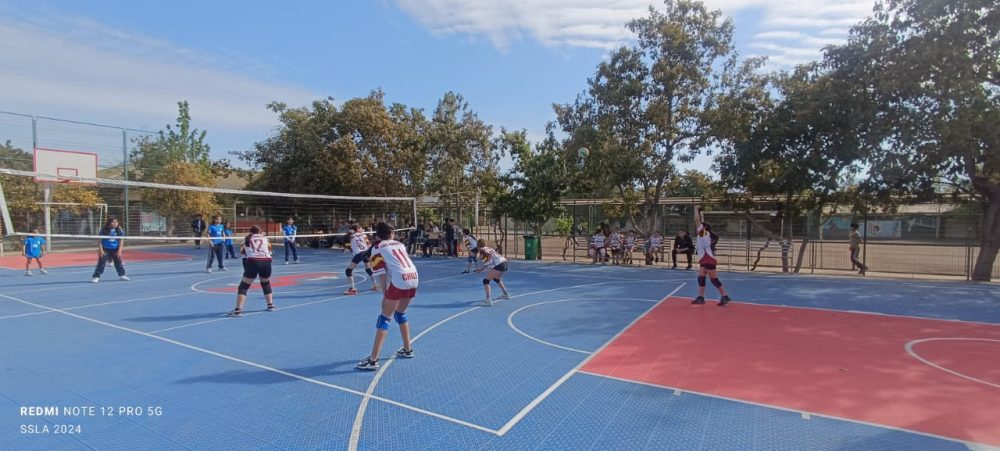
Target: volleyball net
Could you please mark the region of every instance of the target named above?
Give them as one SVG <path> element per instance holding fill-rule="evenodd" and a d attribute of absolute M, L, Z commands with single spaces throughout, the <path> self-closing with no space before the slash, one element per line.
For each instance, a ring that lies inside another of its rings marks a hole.
<path fill-rule="evenodd" d="M 173 244 L 206 238 L 207 232 L 198 219 L 208 226 L 217 220 L 228 227 L 239 238 L 256 226 L 266 235 L 275 239 L 285 239 L 284 227 L 291 220 L 301 244 L 330 245 L 345 235 L 350 226 L 357 224 L 367 230 L 377 222 L 385 222 L 398 229 L 406 229 L 417 221 L 417 199 L 412 197 L 369 197 L 284 193 L 194 186 L 173 185 L 0 168 L 0 219 L 3 235 L 16 241 L 30 235 L 46 237 L 49 246 L 93 245 L 94 240 L 102 238 L 101 230 L 114 219 L 125 232 L 125 240 L 140 244 Z"/>

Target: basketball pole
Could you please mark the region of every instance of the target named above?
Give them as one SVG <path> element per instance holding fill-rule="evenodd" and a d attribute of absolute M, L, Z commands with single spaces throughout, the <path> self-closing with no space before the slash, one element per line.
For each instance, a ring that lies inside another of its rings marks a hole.
<path fill-rule="evenodd" d="M 51 252 L 52 243 L 51 242 L 51 211 L 52 191 L 51 182 L 45 182 L 44 195 L 45 204 L 44 213 L 45 229 L 46 241 L 46 252 Z"/>

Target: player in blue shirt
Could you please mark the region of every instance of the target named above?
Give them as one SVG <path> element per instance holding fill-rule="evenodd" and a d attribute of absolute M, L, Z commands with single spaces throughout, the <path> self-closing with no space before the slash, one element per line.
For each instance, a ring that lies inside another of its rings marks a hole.
<path fill-rule="evenodd" d="M 225 227 L 223 224 L 221 216 L 214 216 L 212 224 L 207 227 L 207 231 L 211 245 L 206 272 L 211 273 L 213 260 L 217 258 L 218 262 L 218 269 L 221 271 L 229 271 L 224 267 L 223 256 L 224 235 Z"/>
<path fill-rule="evenodd" d="M 285 239 L 284 240 L 284 250 L 285 264 L 289 265 L 289 251 L 291 251 L 294 261 L 294 263 L 298 263 L 297 251 L 295 242 L 297 233 L 297 228 L 294 224 L 294 220 L 292 218 L 288 218 L 287 222 L 282 228 Z"/>
<path fill-rule="evenodd" d="M 40 273 L 47 274 L 47 272 L 43 267 L 41 260 L 43 253 L 43 248 L 46 242 L 44 238 L 38 236 L 38 229 L 36 228 L 32 230 L 32 233 L 24 241 L 24 246 L 21 254 L 26 258 L 26 262 L 25 267 L 26 271 L 25 276 L 34 276 L 30 269 L 30 263 L 33 258 L 36 262 Z"/>
<path fill-rule="evenodd" d="M 109 218 L 104 227 L 99 231 L 99 235 L 107 237 L 100 240 L 98 251 L 99 259 L 92 277 L 92 283 L 98 283 L 109 259 L 113 262 L 120 280 L 125 281 L 131 280 L 126 275 L 122 261 L 124 246 L 124 242 L 119 238 L 125 235 L 124 230 L 120 227 L 117 218 Z"/>
<path fill-rule="evenodd" d="M 228 237 L 225 239 L 226 255 L 226 259 L 236 259 L 235 251 L 232 239 L 234 232 L 233 228 L 232 223 L 225 223 L 225 228 L 223 232 L 225 237 Z"/>

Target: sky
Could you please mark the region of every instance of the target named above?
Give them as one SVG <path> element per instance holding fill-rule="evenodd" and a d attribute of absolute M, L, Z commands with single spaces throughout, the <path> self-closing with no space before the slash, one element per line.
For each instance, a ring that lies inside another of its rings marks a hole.
<path fill-rule="evenodd" d="M 546 123 L 554 119 L 551 104 L 572 102 L 608 51 L 631 39 L 624 25 L 629 19 L 646 15 L 649 0 L 509 0 L 233 1 L 172 1 L 168 2 L 0 0 L 0 111 L 71 119 L 138 129 L 158 130 L 175 121 L 177 100 L 190 101 L 194 126 L 207 131 L 214 158 L 229 157 L 228 152 L 244 150 L 275 132 L 277 117 L 265 107 L 272 100 L 299 107 L 329 96 L 340 102 L 382 88 L 388 101 L 431 110 L 446 91 L 460 92 L 480 117 L 497 128 L 526 129 L 530 138 L 541 139 Z M 736 48 L 742 56 L 768 56 L 770 69 L 784 69 L 819 58 L 822 46 L 844 42 L 849 27 L 872 12 L 873 0 L 706 0 L 707 5 L 734 19 Z M 700 158 L 688 166 L 708 170 L 710 159 Z M 0 115 L 0 135 L 13 126 Z"/>

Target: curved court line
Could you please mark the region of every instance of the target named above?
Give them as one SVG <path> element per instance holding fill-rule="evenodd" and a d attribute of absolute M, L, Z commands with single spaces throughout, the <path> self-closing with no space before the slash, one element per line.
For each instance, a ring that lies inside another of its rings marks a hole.
<path fill-rule="evenodd" d="M 375 397 L 373 392 L 387 369 L 397 359 L 393 353 L 377 371 L 367 389 L 357 412 L 349 440 L 349 451 L 357 451 L 359 444 L 361 429 L 369 401 Z M 484 306 L 474 306 L 446 318 L 432 325 L 411 339 L 411 344 L 434 329 L 447 322 L 483 307 Z M 593 283 L 561 287 L 525 293 L 511 297 L 511 299 L 532 295 L 574 288 L 617 283 L 623 282 L 598 282 Z M 490 430 L 493 434 L 502 436 L 504 432 Z M 663 283 L 660 281 L 643 281 L 650 283 Z M 465 275 L 461 275 L 451 277 L 460 277 Z M 504 301 L 495 301 L 499 303 Z"/>
<path fill-rule="evenodd" d="M 635 298 L 618 298 L 614 299 L 606 298 L 569 298 L 567 299 L 545 301 L 524 306 L 510 313 L 507 318 L 507 323 L 510 328 L 522 336 L 538 343 L 556 348 L 588 355 L 593 353 L 590 351 L 586 351 L 560 345 L 546 341 L 530 335 L 526 333 L 514 325 L 513 318 L 516 314 L 524 310 L 541 305 L 566 302 L 575 301 L 597 301 L 620 300 L 630 300 L 650 302 L 658 302 L 654 300 Z"/>
<path fill-rule="evenodd" d="M 423 409 L 390 399 L 377 396 L 369 396 L 357 390 L 325 382 L 272 367 L 214 351 L 178 341 L 92 318 L 30 302 L 19 298 L 0 293 L 0 297 L 9 299 L 27 305 L 48 310 L 100 325 L 146 337 L 227 360 L 278 374 L 295 379 L 355 395 L 373 399 L 412 411 L 482 431 L 497 434 L 494 430 L 462 420 Z"/>
<path fill-rule="evenodd" d="M 975 382 L 996 388 L 1000 388 L 1000 384 L 989 382 L 957 372 L 934 363 L 922 357 L 913 350 L 914 346 L 923 342 L 938 341 L 980 341 L 1000 343 L 1000 339 L 974 338 L 951 337 L 947 338 L 929 338 L 913 340 L 904 345 L 905 350 L 910 356 L 927 365 L 959 377 Z"/>
<path fill-rule="evenodd" d="M 226 316 L 218 318 L 195 322 L 147 332 L 151 334 L 157 334 L 165 332 L 189 327 L 217 322 L 236 318 Z M 314 304 L 322 303 L 349 297 L 361 296 L 365 294 L 374 293 L 369 291 L 367 292 L 359 292 L 359 295 L 343 295 L 302 303 L 292 305 L 285 307 L 280 307 L 279 310 L 287 310 L 306 306 Z M 425 281 L 424 283 L 431 283 L 441 280 L 445 280 L 462 276 L 463 275 L 452 276 Z M 266 312 L 251 312 L 243 315 L 243 317 L 252 316 Z M 338 285 L 331 288 L 340 288 L 350 285 Z M 360 276 L 366 278 L 363 280 L 368 280 L 366 276 Z"/>
<path fill-rule="evenodd" d="M 193 284 L 189 287 L 191 291 L 198 293 L 217 295 L 223 295 L 230 296 L 235 293 L 230 292 L 217 292 L 202 290 L 196 287 L 199 285 L 210 282 L 222 280 L 232 280 L 236 277 L 216 277 L 199 281 Z M 323 286 L 313 288 L 298 290 L 282 290 L 283 293 L 288 294 L 306 293 L 320 291 L 329 288 L 338 288 L 350 285 L 339 285 L 331 287 Z M 300 271 L 276 275 L 272 274 L 272 278 L 291 275 L 300 274 L 307 271 Z M 366 274 L 359 274 L 354 277 L 362 277 L 361 281 L 355 281 L 355 284 L 361 283 L 370 280 Z M 241 276 L 242 272 L 233 271 L 234 275 L 238 274 Z M 331 272 L 330 274 L 336 274 Z"/>

